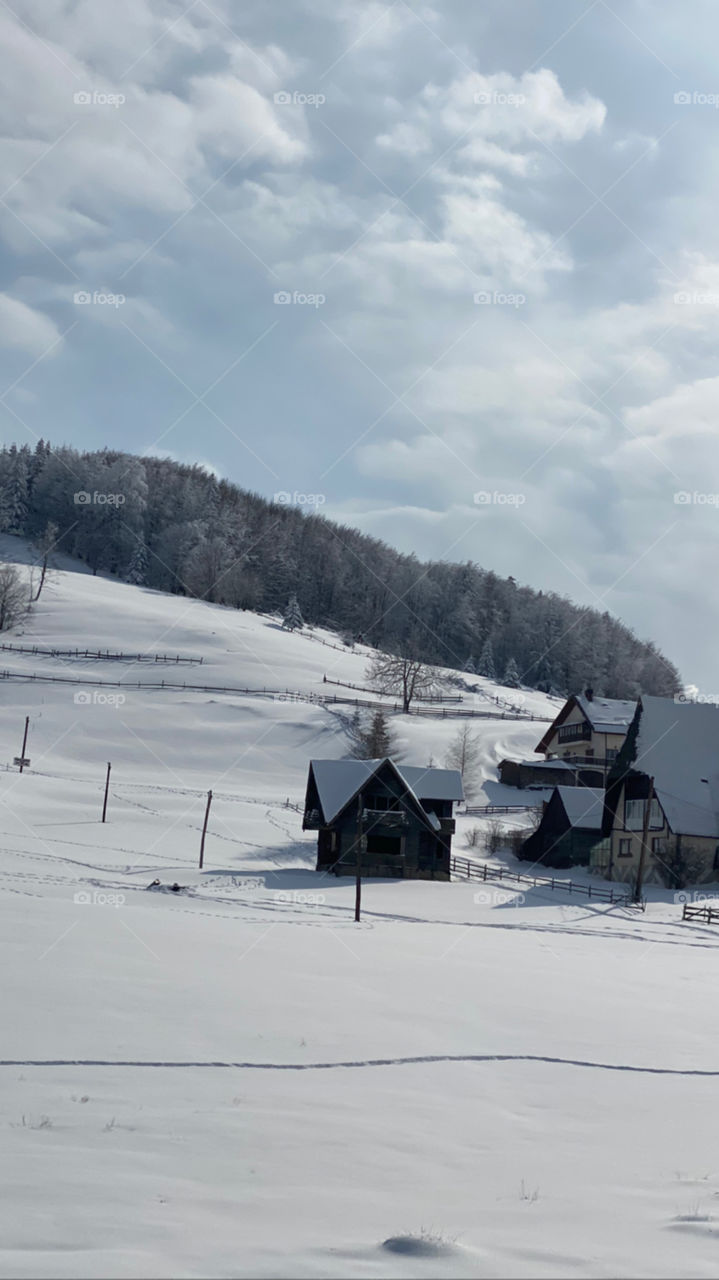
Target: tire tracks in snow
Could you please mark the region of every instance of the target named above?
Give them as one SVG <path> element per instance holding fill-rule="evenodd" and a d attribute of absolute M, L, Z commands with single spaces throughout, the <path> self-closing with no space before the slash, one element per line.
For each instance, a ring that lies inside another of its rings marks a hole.
<path fill-rule="evenodd" d="M 282 1071 L 302 1071 L 369 1068 L 446 1063 L 538 1063 L 598 1070 L 662 1076 L 719 1078 L 719 1069 L 657 1067 L 603 1062 L 534 1054 L 448 1054 L 305 1063 L 287 1063 L 240 1061 L 200 1061 L 73 1059 L 0 1059 L 0 1067 L 90 1067 L 176 1069 L 220 1069 Z"/>

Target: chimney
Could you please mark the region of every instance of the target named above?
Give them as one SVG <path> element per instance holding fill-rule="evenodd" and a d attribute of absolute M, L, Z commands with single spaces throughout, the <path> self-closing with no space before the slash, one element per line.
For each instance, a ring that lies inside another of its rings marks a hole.
<path fill-rule="evenodd" d="M 585 689 L 585 696 L 588 702 L 593 701 L 593 688 L 589 687 Z"/>

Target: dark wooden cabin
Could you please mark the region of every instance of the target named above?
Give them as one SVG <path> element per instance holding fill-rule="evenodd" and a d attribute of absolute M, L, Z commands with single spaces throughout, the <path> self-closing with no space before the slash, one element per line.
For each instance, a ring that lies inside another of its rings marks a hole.
<path fill-rule="evenodd" d="M 459 771 L 397 764 L 390 759 L 378 760 L 314 760 L 310 764 L 302 829 L 318 831 L 317 869 L 341 875 L 356 875 L 361 824 L 361 871 L 366 876 L 449 880 L 451 841 L 455 828 L 453 805 L 464 798 Z"/>
<path fill-rule="evenodd" d="M 589 864 L 592 851 L 602 838 L 602 821 L 605 793 L 602 788 L 557 786 L 545 805 L 541 821 L 537 829 L 523 844 L 518 854 L 519 859 L 558 868 Z"/>

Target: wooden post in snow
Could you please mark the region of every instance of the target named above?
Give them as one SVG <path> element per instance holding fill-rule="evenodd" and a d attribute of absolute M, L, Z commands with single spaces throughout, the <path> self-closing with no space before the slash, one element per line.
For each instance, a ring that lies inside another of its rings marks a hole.
<path fill-rule="evenodd" d="M 102 816 L 102 822 L 106 823 L 106 816 L 108 799 L 111 768 L 111 763 L 109 761 L 107 767 Z"/>
<path fill-rule="evenodd" d="M 199 868 L 202 869 L 204 860 L 204 848 L 209 816 L 210 808 L 212 800 L 212 790 L 209 790 L 207 796 L 207 801 L 202 832 L 199 862 Z"/>
<path fill-rule="evenodd" d="M 645 862 L 650 824 L 651 807 L 654 796 L 654 777 L 649 779 L 649 788 L 644 815 L 642 833 L 641 847 L 633 898 L 634 902 L 640 902 L 642 893 Z"/>
<path fill-rule="evenodd" d="M 26 716 L 25 721 L 23 741 L 20 760 L 19 772 L 22 773 L 25 759 L 25 754 L 29 729 L 29 716 Z"/>
<path fill-rule="evenodd" d="M 361 881 L 362 859 L 362 840 L 363 818 L 363 795 L 361 791 L 358 798 L 357 842 L 356 883 L 355 908 L 355 922 L 360 922 L 361 900 Z"/>

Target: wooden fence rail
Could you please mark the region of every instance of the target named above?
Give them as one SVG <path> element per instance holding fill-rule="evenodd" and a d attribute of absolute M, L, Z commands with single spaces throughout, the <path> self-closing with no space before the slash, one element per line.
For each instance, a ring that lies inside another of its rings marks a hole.
<path fill-rule="evenodd" d="M 629 905 L 631 900 L 630 895 L 626 889 L 580 884 L 558 878 L 530 876 L 515 872 L 505 867 L 473 862 L 470 859 L 454 856 L 450 857 L 450 873 L 465 879 L 485 882 L 489 880 L 505 880 L 518 885 L 548 888 L 552 890 L 584 895 L 589 899 L 616 905 Z"/>
<path fill-rule="evenodd" d="M 394 714 L 402 714 L 402 707 L 400 703 L 388 704 L 378 701 L 279 689 L 191 684 L 186 682 L 160 681 L 101 680 L 91 677 L 63 676 L 16 672 L 1 670 L 0 680 L 59 683 L 90 687 L 126 689 L 130 690 L 149 689 L 172 691 L 225 694 L 237 696 L 268 697 L 281 701 L 310 703 L 322 706 L 349 706 L 381 708 Z M 471 717 L 485 719 L 526 719 L 526 716 L 512 715 L 506 712 L 486 712 L 454 708 L 411 707 L 409 715 L 439 718 Z"/>
<path fill-rule="evenodd" d="M 531 811 L 541 808 L 541 804 L 523 804 L 521 805 L 507 805 L 503 806 L 497 805 L 473 806 L 467 806 L 463 811 L 466 815 L 479 816 L 483 816 L 499 814 L 510 814 Z"/>
<path fill-rule="evenodd" d="M 147 662 L 174 665 L 191 665 L 202 664 L 204 658 L 162 654 L 130 654 L 121 652 L 72 649 L 32 647 L 1 643 L 0 650 L 36 656 L 62 657 L 109 661 L 125 661 L 135 663 Z"/>
<path fill-rule="evenodd" d="M 704 903 L 700 905 L 685 902 L 683 905 L 682 920 L 692 920 L 697 919 L 710 924 L 715 922 L 719 923 L 719 907 Z"/>

